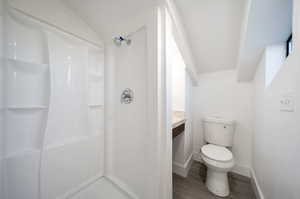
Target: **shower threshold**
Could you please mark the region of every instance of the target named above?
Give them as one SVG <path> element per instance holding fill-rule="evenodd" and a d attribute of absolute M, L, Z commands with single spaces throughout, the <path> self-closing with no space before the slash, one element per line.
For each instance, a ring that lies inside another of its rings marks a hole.
<path fill-rule="evenodd" d="M 71 197 L 69 198 L 72 199 L 120 199 L 132 199 L 129 195 L 116 185 L 108 179 L 104 177 L 102 177 L 79 192 Z"/>

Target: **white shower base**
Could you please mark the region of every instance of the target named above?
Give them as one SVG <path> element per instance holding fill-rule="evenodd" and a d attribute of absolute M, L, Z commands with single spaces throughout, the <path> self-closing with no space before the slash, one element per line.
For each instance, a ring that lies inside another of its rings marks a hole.
<path fill-rule="evenodd" d="M 129 197 L 127 193 L 126 193 L 121 189 L 113 183 L 108 179 L 104 177 L 101 178 L 92 184 L 88 186 L 84 189 L 72 197 L 70 198 L 75 199 L 106 199 L 110 198 L 117 199 L 131 199 L 131 197 Z"/>

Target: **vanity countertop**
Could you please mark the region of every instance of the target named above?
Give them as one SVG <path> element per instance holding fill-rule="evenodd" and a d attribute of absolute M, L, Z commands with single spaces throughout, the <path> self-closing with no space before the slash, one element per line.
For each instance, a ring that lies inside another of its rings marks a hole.
<path fill-rule="evenodd" d="M 185 113 L 184 111 L 173 111 L 172 116 L 172 127 L 173 129 L 177 127 L 186 122 Z"/>

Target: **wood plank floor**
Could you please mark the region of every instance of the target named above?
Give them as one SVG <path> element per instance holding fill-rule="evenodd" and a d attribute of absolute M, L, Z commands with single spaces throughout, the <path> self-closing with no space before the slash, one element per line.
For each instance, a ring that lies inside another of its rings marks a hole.
<path fill-rule="evenodd" d="M 206 168 L 204 165 L 197 162 L 194 162 L 186 179 L 175 174 L 173 174 L 173 199 L 221 199 L 221 197 L 215 196 L 209 192 L 205 185 Z M 246 177 L 231 173 L 229 175 L 229 181 L 230 185 L 231 193 L 226 199 L 256 199 L 254 192 L 251 185 L 250 179 Z"/>

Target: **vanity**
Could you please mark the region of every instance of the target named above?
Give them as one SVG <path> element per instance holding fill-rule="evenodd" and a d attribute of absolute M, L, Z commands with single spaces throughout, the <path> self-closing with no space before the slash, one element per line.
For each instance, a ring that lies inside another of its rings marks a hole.
<path fill-rule="evenodd" d="M 185 117 L 185 112 L 181 111 L 173 111 L 172 116 L 172 133 L 173 139 L 177 136 L 183 133 L 184 133 L 185 127 L 186 118 Z"/>

